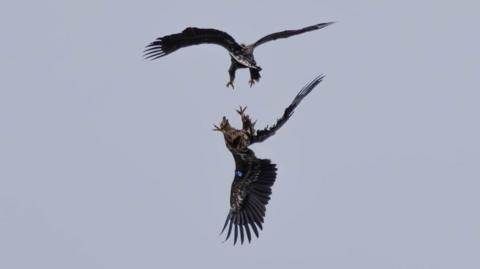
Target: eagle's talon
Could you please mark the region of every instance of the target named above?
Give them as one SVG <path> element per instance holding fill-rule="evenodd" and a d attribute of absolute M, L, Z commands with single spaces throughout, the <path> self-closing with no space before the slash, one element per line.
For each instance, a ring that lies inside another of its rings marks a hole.
<path fill-rule="evenodd" d="M 226 85 L 227 89 L 230 85 L 231 86 L 233 90 L 234 88 L 234 86 L 233 81 L 229 81 Z"/>
<path fill-rule="evenodd" d="M 240 109 L 236 110 L 238 114 L 241 114 L 239 115 L 244 116 L 244 112 L 246 111 L 247 107 L 246 105 L 245 107 L 239 106 L 239 108 Z"/>
<path fill-rule="evenodd" d="M 250 80 L 249 81 L 250 87 L 252 87 L 256 82 L 256 80 L 252 79 Z"/>

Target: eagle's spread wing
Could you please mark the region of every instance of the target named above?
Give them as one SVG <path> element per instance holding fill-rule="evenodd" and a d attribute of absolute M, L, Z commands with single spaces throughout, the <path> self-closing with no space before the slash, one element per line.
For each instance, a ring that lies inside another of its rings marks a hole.
<path fill-rule="evenodd" d="M 282 127 L 293 114 L 294 110 L 307 95 L 324 79 L 324 75 L 320 75 L 308 84 L 304 86 L 294 99 L 292 103 L 286 108 L 282 117 L 278 119 L 274 125 L 270 127 L 267 126 L 264 130 L 257 130 L 256 134 L 252 138 L 251 144 L 258 142 L 262 142 L 268 138 L 274 135 L 276 131 Z"/>
<path fill-rule="evenodd" d="M 291 30 L 287 30 L 270 34 L 260 39 L 253 44 L 253 47 L 256 47 L 264 43 L 275 40 L 281 38 L 287 38 L 291 36 L 300 34 L 311 31 L 320 29 L 325 27 L 334 23 L 335 22 L 329 22 L 325 23 L 322 23 L 302 28 L 303 29 Z"/>
<path fill-rule="evenodd" d="M 214 29 L 206 29 L 190 27 L 179 33 L 157 38 L 154 42 L 150 43 L 146 48 L 144 55 L 146 59 L 156 59 L 171 53 L 181 48 L 194 45 L 205 44 L 207 43 L 220 45 L 230 51 L 240 50 L 241 46 L 228 34 L 222 31 Z"/>
<path fill-rule="evenodd" d="M 231 208 L 225 222 L 222 232 L 223 233 L 228 225 L 228 230 L 225 241 L 230 237 L 233 227 L 234 233 L 234 244 L 236 243 L 239 235 L 241 243 L 243 244 L 245 235 L 250 243 L 252 235 L 251 229 L 257 238 L 258 236 L 258 229 L 262 229 L 266 208 L 270 198 L 271 190 L 276 178 L 276 165 L 271 163 L 271 161 L 266 159 L 258 159 L 250 149 L 246 149 L 245 151 L 240 153 L 232 152 L 234 156 L 236 167 L 234 180 L 231 189 L 230 204 Z"/>

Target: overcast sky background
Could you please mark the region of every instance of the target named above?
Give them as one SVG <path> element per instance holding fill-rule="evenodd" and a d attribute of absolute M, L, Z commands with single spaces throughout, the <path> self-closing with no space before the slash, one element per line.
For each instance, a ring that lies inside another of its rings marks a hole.
<path fill-rule="evenodd" d="M 0 240 L 0 268 L 103 268 L 309 268 L 480 268 L 480 168 L 479 5 L 472 1 L 249 1 L 58 1 L 3 1 L 0 11 Z M 273 123 L 303 85 L 325 72 L 327 78 L 301 103 L 293 117 L 273 138 L 253 147 L 258 157 L 270 159 L 278 165 L 278 175 L 261 237 L 246 245 L 234 247 L 217 236 L 227 215 L 234 164 L 221 135 L 210 130 L 225 114 L 236 127 L 241 123 L 234 109 L 244 104 L 260 126 Z M 188 26 L 213 27 L 227 31 L 239 42 L 250 43 L 270 33 L 330 21 L 338 23 L 318 31 L 263 45 L 256 50 L 256 60 L 263 69 L 260 83 L 249 89 L 247 70 L 238 71 L 235 92 L 225 87 L 230 60 L 225 50 L 217 46 L 199 46 L 183 49 L 154 62 L 142 60 L 143 47 L 159 36 L 179 32 Z"/>

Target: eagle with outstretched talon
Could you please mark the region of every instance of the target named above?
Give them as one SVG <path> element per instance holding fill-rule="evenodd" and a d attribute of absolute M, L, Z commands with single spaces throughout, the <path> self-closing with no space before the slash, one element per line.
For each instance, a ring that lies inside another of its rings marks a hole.
<path fill-rule="evenodd" d="M 250 78 L 249 82 L 251 87 L 254 83 L 259 81 L 262 68 L 258 66 L 254 58 L 253 52 L 256 47 L 270 41 L 282 38 L 286 38 L 303 33 L 320 29 L 332 24 L 334 22 L 327 22 L 314 25 L 295 30 L 287 30 L 270 34 L 263 37 L 254 43 L 249 45 L 241 44 L 237 43 L 234 38 L 227 33 L 219 30 L 201 28 L 189 27 L 179 33 L 164 36 L 158 38 L 147 46 L 144 52 L 144 58 L 153 60 L 162 57 L 182 48 L 194 45 L 205 44 L 214 44 L 219 45 L 228 50 L 231 60 L 231 64 L 228 71 L 230 79 L 226 86 L 234 88 L 234 82 L 236 70 L 242 68 L 249 68 L 250 74 Z"/>
<path fill-rule="evenodd" d="M 215 125 L 214 131 L 219 131 L 223 133 L 226 146 L 232 154 L 235 162 L 235 166 L 234 179 L 231 187 L 230 202 L 230 209 L 221 233 L 223 233 L 228 225 L 228 230 L 225 241 L 230 237 L 233 228 L 234 232 L 234 246 L 239 236 L 242 245 L 246 236 L 250 243 L 253 234 L 258 238 L 259 229 L 262 230 L 266 210 L 266 206 L 270 200 L 271 190 L 276 178 L 277 172 L 276 164 L 267 159 L 261 159 L 257 158 L 249 146 L 255 143 L 264 141 L 268 138 L 274 135 L 276 131 L 282 127 L 292 115 L 295 109 L 299 104 L 322 80 L 324 76 L 320 75 L 308 84 L 299 92 L 290 105 L 286 108 L 282 117 L 278 119 L 274 125 L 260 130 L 255 130 L 255 124 L 247 114 L 245 114 L 246 107 L 237 110 L 241 118 L 243 124 L 242 129 L 237 129 L 231 126 L 227 118 L 224 116 L 219 126 Z"/>

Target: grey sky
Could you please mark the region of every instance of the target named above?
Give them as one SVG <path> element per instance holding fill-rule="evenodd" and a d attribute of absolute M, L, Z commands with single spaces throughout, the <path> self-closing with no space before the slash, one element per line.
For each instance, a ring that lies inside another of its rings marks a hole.
<path fill-rule="evenodd" d="M 295 265 L 305 268 L 480 268 L 479 165 L 480 161 L 479 92 L 480 53 L 478 5 L 473 1 L 295 1 L 247 1 L 227 1 L 75 1 L 6 1 L 0 9 L 0 74 L 0 268 L 197 268 L 291 268 Z M 258 157 L 271 159 L 279 169 L 262 234 L 249 245 L 234 247 L 217 236 L 226 217 L 234 164 L 221 135 L 210 130 L 225 115 L 237 126 L 241 123 L 234 110 L 240 105 L 248 105 L 248 111 L 260 126 L 274 122 L 301 87 L 322 72 L 327 78 L 303 101 L 290 121 L 271 139 L 253 147 Z M 158 36 L 178 32 L 188 26 L 213 27 L 229 32 L 237 41 L 249 43 L 271 32 L 333 20 L 339 22 L 322 30 L 266 44 L 256 51 L 256 60 L 263 69 L 261 83 L 249 89 L 247 70 L 238 71 L 235 92 L 227 88 L 229 57 L 221 46 L 199 46 L 182 50 L 154 62 L 142 60 L 143 47 Z"/>

